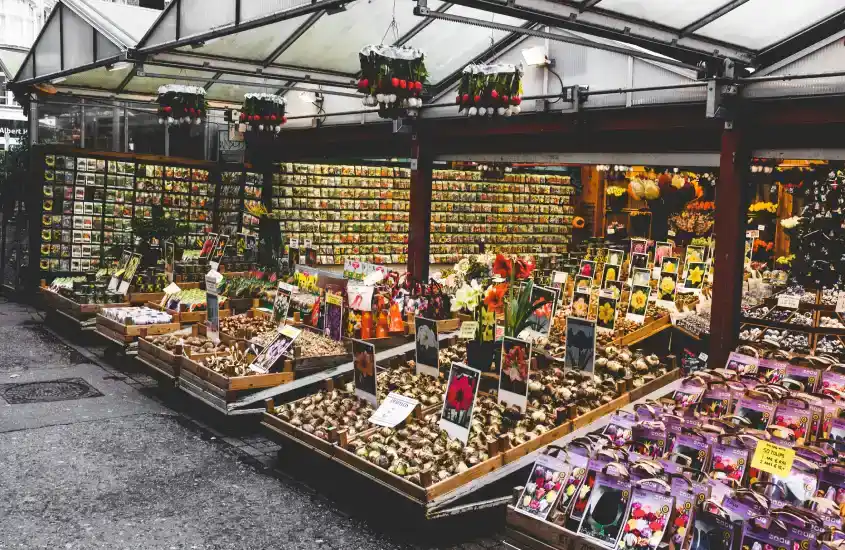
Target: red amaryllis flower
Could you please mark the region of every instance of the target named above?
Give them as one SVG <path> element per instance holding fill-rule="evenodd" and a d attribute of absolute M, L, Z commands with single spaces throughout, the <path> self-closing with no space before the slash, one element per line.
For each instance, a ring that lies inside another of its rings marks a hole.
<path fill-rule="evenodd" d="M 504 296 L 507 288 L 507 284 L 501 283 L 489 289 L 484 299 L 484 303 L 490 311 L 502 311 L 504 303 Z"/>
<path fill-rule="evenodd" d="M 492 272 L 494 275 L 498 275 L 505 278 L 509 278 L 511 273 L 512 267 L 512 262 L 507 258 L 500 253 L 498 253 L 494 261 L 492 268 Z"/>
<path fill-rule="evenodd" d="M 447 394 L 447 401 L 448 405 L 457 411 L 469 410 L 473 402 L 473 384 L 467 376 L 458 375 L 449 386 Z"/>
<path fill-rule="evenodd" d="M 525 279 L 529 277 L 535 266 L 535 264 L 529 259 L 524 259 L 518 258 L 515 263 L 516 271 L 515 275 L 517 279 Z"/>

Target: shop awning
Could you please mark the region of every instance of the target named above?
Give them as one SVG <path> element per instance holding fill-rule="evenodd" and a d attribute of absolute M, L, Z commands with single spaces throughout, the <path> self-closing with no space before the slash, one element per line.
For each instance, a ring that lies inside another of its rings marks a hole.
<path fill-rule="evenodd" d="M 205 86 L 210 102 L 239 105 L 247 92 L 320 92 L 335 101 L 323 107 L 335 112 L 362 108 L 356 88 L 359 49 L 370 43 L 404 44 L 424 50 L 429 74 L 429 89 L 437 98 L 454 86 L 467 63 L 496 59 L 513 50 L 531 33 L 552 33 L 570 50 L 577 47 L 614 52 L 620 57 L 644 60 L 684 71 L 683 78 L 662 78 L 656 85 L 691 82 L 698 64 L 706 61 L 712 69 L 730 58 L 741 67 L 760 68 L 792 55 L 838 32 L 845 20 L 843 0 L 715 0 L 448 0 L 173 0 L 163 12 L 95 0 L 59 0 L 14 81 L 18 86 L 49 82 L 63 91 L 120 98 L 150 100 L 160 85 L 175 82 Z M 563 74 L 568 83 L 595 84 L 578 80 L 578 73 Z"/>

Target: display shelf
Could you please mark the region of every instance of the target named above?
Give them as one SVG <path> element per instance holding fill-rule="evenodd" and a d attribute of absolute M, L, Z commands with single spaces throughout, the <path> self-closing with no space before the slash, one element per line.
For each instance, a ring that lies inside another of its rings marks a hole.
<path fill-rule="evenodd" d="M 430 258 L 431 263 L 449 263 L 458 261 L 462 256 L 481 252 L 482 243 L 495 244 L 497 251 L 508 253 L 527 253 L 543 255 L 567 252 L 574 213 L 573 199 L 575 190 L 569 176 L 545 173 L 505 172 L 495 174 L 472 170 L 433 170 L 432 190 L 431 237 Z M 529 234 L 538 238 L 525 239 Z"/>

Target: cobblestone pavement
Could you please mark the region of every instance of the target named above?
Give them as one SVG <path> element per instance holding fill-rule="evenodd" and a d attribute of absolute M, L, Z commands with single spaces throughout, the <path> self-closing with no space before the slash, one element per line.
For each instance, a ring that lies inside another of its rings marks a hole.
<path fill-rule="evenodd" d="M 0 549 L 251 549 L 381 549 L 436 548 L 473 550 L 514 548 L 502 543 L 502 510 L 433 522 L 412 520 L 413 509 L 403 505 L 402 498 L 372 490 L 372 486 L 338 471 L 339 466 L 299 455 L 296 449 L 284 449 L 264 436 L 254 418 L 222 419 L 213 410 L 199 406 L 177 390 L 162 388 L 134 359 L 114 358 L 93 340 L 81 345 L 57 323 L 55 332 L 44 324 L 43 313 L 20 303 L 0 302 Z M 67 387 L 77 392 L 74 399 L 55 400 Z M 13 396 L 38 401 L 9 404 Z M 47 385 L 29 384 L 57 380 L 64 382 Z"/>

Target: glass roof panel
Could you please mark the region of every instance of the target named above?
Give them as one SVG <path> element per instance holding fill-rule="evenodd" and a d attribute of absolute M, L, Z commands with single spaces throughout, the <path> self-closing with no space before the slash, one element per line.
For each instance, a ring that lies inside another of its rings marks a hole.
<path fill-rule="evenodd" d="M 436 83 L 455 71 L 461 69 L 475 57 L 491 46 L 491 35 L 493 41 L 498 42 L 510 33 L 442 20 L 435 20 L 409 41 L 408 45 L 421 49 L 425 54 L 425 61 L 430 83 Z M 448 14 L 495 22 L 512 26 L 518 26 L 525 24 L 523 20 L 459 5 L 455 5 L 448 9 Z"/>
<path fill-rule="evenodd" d="M 26 58 L 27 52 L 15 49 L 5 49 L 0 45 L 0 61 L 4 67 L 9 71 L 9 78 L 13 78 L 17 73 Z"/>
<path fill-rule="evenodd" d="M 161 10 L 150 9 L 113 2 L 105 2 L 88 0 L 87 5 L 95 10 L 107 21 L 134 40 L 133 46 L 142 38 L 161 13 Z"/>
<path fill-rule="evenodd" d="M 225 83 L 215 83 L 208 89 L 206 99 L 211 100 L 225 101 L 236 103 L 243 103 L 245 93 L 274 93 L 284 86 L 284 82 L 274 81 L 269 81 L 246 77 L 235 77 L 225 74 L 220 78 L 228 82 L 235 81 L 243 81 L 244 85 L 231 84 Z M 256 84 L 251 86 L 246 84 Z"/>
<path fill-rule="evenodd" d="M 360 69 L 358 57 L 359 51 L 366 45 L 380 43 L 393 18 L 394 0 L 358 0 L 347 5 L 346 11 L 322 17 L 277 59 L 279 63 L 355 73 Z M 400 36 L 410 30 L 424 19 L 414 15 L 409 1 L 396 5 L 396 20 Z M 433 10 L 440 6 L 440 1 L 429 2 L 429 8 Z M 393 42 L 393 31 L 388 33 L 384 41 Z"/>
<path fill-rule="evenodd" d="M 798 2 L 791 0 L 751 0 L 700 29 L 695 33 L 711 38 L 757 50 L 763 49 L 791 36 L 843 9 L 843 0 L 802 0 Z"/>
<path fill-rule="evenodd" d="M 692 23 L 727 4 L 729 0 L 661 0 L 657 1 L 651 0 L 603 0 L 595 7 L 657 23 L 662 25 L 679 29 Z"/>
<path fill-rule="evenodd" d="M 136 76 L 129 83 L 125 89 L 126 92 L 136 92 L 156 95 L 158 87 L 165 84 L 180 84 L 196 86 L 202 86 L 205 82 L 189 81 L 180 78 L 180 76 L 191 77 L 196 77 L 211 80 L 216 72 L 208 71 L 187 70 L 158 66 L 149 66 L 145 68 L 145 74 L 168 75 L 165 77 L 154 77 L 146 76 L 142 77 Z M 124 77 L 126 71 L 122 71 Z"/>
<path fill-rule="evenodd" d="M 224 56 L 232 55 L 239 58 L 262 61 L 266 58 L 311 15 L 304 15 L 295 18 L 256 28 L 249 31 L 229 35 L 207 42 L 204 46 L 197 48 L 185 47 L 179 49 L 195 53 Z"/>
<path fill-rule="evenodd" d="M 129 73 L 129 70 L 121 70 L 109 71 L 105 68 L 98 68 L 70 75 L 60 85 L 66 87 L 78 86 L 91 87 L 110 90 L 115 90 Z"/>

